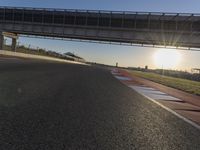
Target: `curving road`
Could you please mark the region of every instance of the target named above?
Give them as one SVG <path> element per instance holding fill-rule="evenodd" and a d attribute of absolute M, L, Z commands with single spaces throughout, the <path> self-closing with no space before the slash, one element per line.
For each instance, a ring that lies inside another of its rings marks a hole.
<path fill-rule="evenodd" d="M 0 150 L 47 150 L 82 149 L 142 149 L 153 150 L 151 149 L 180 150 L 188 149 L 195 150 L 200 149 L 200 131 L 143 97 L 121 83 L 111 75 L 110 71 L 105 69 L 89 66 L 49 62 L 44 62 L 36 60 L 24 60 L 13 58 L 0 58 Z"/>

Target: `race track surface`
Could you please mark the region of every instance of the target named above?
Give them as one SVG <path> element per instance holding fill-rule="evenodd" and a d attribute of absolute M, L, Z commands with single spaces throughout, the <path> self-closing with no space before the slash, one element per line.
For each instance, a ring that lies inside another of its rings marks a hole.
<path fill-rule="evenodd" d="M 200 131 L 137 93 L 126 86 L 113 77 L 109 70 L 92 66 L 70 64 L 33 60 L 23 60 L 15 58 L 0 58 L 0 150 L 41 150 L 88 149 L 106 149 L 110 150 L 125 149 L 145 149 L 150 150 L 154 149 L 177 150 L 196 150 L 200 149 Z"/>

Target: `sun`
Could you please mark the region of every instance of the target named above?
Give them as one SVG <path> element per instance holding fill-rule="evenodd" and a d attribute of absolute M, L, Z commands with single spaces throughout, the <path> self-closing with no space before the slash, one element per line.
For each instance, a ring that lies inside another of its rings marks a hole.
<path fill-rule="evenodd" d="M 154 62 L 156 67 L 159 68 L 169 69 L 173 69 L 180 63 L 181 59 L 181 55 L 179 51 L 178 50 L 170 49 L 161 49 L 157 50 L 153 56 Z"/>

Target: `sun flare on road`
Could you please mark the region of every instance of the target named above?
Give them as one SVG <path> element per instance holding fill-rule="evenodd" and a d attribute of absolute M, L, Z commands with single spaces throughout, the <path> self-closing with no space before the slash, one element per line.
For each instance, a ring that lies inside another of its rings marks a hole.
<path fill-rule="evenodd" d="M 157 68 L 172 69 L 177 66 L 180 62 L 181 60 L 181 56 L 180 52 L 177 51 L 179 50 L 172 50 L 164 49 L 161 49 L 157 50 L 153 56 L 154 61 L 155 65 Z"/>

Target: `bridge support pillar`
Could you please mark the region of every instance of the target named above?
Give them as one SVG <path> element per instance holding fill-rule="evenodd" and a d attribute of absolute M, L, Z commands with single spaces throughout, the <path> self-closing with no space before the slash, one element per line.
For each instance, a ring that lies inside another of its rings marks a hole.
<path fill-rule="evenodd" d="M 18 36 L 16 33 L 7 32 L 3 32 L 0 34 L 4 36 L 12 39 L 12 43 L 11 48 L 12 51 L 16 51 L 16 47 Z"/>
<path fill-rule="evenodd" d="M 4 40 L 4 36 L 2 32 L 0 32 L 0 50 L 3 50 Z"/>
<path fill-rule="evenodd" d="M 17 39 L 16 38 L 12 38 L 12 51 L 16 51 L 16 47 Z"/>

